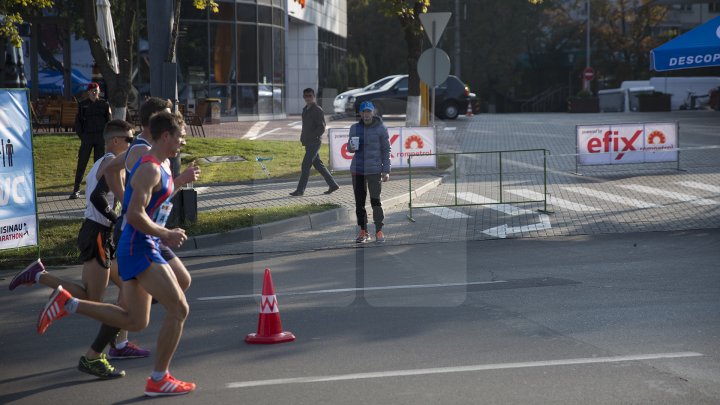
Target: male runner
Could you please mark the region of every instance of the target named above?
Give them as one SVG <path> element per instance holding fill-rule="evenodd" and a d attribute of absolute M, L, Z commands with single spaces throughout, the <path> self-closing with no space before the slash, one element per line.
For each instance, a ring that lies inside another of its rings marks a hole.
<path fill-rule="evenodd" d="M 162 112 L 153 116 L 150 122 L 150 130 L 154 143 L 150 150 L 133 168 L 128 177 L 128 185 L 123 204 L 127 208 L 126 225 L 118 245 L 117 256 L 128 310 L 116 305 L 94 302 L 75 298 L 60 286 L 53 293 L 38 320 L 38 333 L 43 334 L 52 322 L 74 312 L 88 316 L 114 326 L 132 331 L 144 329 L 149 322 L 151 298 L 155 298 L 166 310 L 166 316 L 159 333 L 154 369 L 146 383 L 145 395 L 152 396 L 187 394 L 195 389 L 195 383 L 179 381 L 169 374 L 169 365 L 178 344 L 189 309 L 185 296 L 171 268 L 159 252 L 160 241 L 171 247 L 179 247 L 187 238 L 182 228 L 167 229 L 164 225 L 171 208 L 169 199 L 173 192 L 173 181 L 170 172 L 161 162 L 178 154 L 183 142 L 185 126 L 181 116 L 167 112 Z"/>
<path fill-rule="evenodd" d="M 78 234 L 78 246 L 80 250 L 80 257 L 83 262 L 82 285 L 61 279 L 47 272 L 39 259 L 15 276 L 9 286 L 11 291 L 21 284 L 30 285 L 38 282 L 54 289 L 62 284 L 73 296 L 94 301 L 102 301 L 109 280 L 121 287 L 115 256 L 115 242 L 112 238 L 112 227 L 118 220 L 114 209 L 115 199 L 106 182 L 105 171 L 111 161 L 118 155 L 125 152 L 133 139 L 133 126 L 122 120 L 112 120 L 107 123 L 104 129 L 105 150 L 110 151 L 94 163 L 86 179 L 86 209 L 84 215 L 85 219 Z M 118 370 L 111 365 L 103 351 L 107 344 L 113 341 L 118 333 L 117 329 L 103 325 L 92 345 L 79 360 L 78 370 L 105 379 L 117 378 L 125 375 L 124 371 Z M 133 358 L 149 356 L 150 352 L 127 342 L 126 331 L 123 331 L 123 340 L 110 349 L 110 358 Z M 118 301 L 122 306 L 122 294 L 118 293 Z"/>

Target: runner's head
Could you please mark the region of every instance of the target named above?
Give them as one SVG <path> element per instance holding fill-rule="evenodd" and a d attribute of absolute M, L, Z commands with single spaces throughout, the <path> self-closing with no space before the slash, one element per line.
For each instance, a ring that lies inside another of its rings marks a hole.
<path fill-rule="evenodd" d="M 170 113 L 173 105 L 170 100 L 157 97 L 149 97 L 141 106 L 139 112 L 142 127 L 147 127 L 153 114 L 166 110 Z"/>
<path fill-rule="evenodd" d="M 104 130 L 104 138 L 106 146 L 106 149 L 116 154 L 121 153 L 126 150 L 133 141 L 133 134 L 134 126 L 126 121 L 118 119 L 114 119 L 106 123 Z"/>

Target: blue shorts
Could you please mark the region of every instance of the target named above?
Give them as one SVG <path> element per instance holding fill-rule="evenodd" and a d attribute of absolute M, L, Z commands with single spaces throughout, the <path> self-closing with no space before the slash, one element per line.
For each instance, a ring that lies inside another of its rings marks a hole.
<path fill-rule="evenodd" d="M 164 264 L 168 264 L 168 263 L 158 249 L 147 248 L 145 249 L 135 249 L 132 255 L 127 255 L 117 256 L 119 274 L 123 281 L 128 281 L 134 279 L 139 274 L 148 269 L 152 263 Z"/>

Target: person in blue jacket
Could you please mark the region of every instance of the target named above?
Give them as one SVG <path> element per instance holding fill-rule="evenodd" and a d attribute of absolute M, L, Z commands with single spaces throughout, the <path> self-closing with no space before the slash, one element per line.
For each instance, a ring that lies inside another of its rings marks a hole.
<path fill-rule="evenodd" d="M 368 219 L 365 207 L 366 199 L 369 190 L 374 225 L 376 242 L 382 243 L 386 240 L 382 230 L 383 226 L 384 214 L 380 198 L 382 182 L 388 182 L 391 169 L 390 158 L 390 147 L 388 131 L 381 118 L 374 115 L 375 109 L 372 102 L 367 101 L 360 104 L 360 112 L 361 118 L 359 122 L 351 126 L 347 146 L 348 152 L 354 153 L 351 163 L 352 182 L 356 208 L 357 224 L 361 227 L 356 243 L 364 243 L 371 240 L 367 229 Z"/>

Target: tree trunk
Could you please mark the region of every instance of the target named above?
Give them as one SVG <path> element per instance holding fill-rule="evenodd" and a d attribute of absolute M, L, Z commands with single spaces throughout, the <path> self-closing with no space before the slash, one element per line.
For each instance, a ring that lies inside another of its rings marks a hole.
<path fill-rule="evenodd" d="M 136 13 L 133 1 L 125 1 L 124 9 L 120 24 L 121 32 L 116 37 L 118 41 L 118 50 L 119 74 L 113 71 L 97 31 L 96 20 L 95 0 L 84 0 L 84 16 L 85 34 L 93 57 L 101 73 L 107 87 L 107 92 L 106 96 L 113 112 L 113 119 L 126 119 L 125 113 L 128 99 L 132 87 L 131 78 L 131 71 L 133 64 L 133 28 L 135 23 Z"/>
<path fill-rule="evenodd" d="M 408 100 L 406 110 L 406 125 L 413 126 L 418 126 L 420 123 L 420 80 L 417 68 L 418 62 L 422 49 L 422 38 L 423 33 L 420 29 L 420 24 L 419 19 L 408 21 L 404 27 L 406 41 L 408 49 L 407 66 L 408 64 Z"/>

